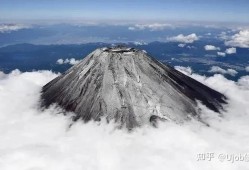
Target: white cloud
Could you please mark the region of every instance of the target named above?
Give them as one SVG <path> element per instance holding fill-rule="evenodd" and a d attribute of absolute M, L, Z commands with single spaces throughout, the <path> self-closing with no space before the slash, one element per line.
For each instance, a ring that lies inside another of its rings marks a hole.
<path fill-rule="evenodd" d="M 204 48 L 207 52 L 208 51 L 220 50 L 220 48 L 218 47 L 216 47 L 212 45 L 205 45 Z"/>
<path fill-rule="evenodd" d="M 226 53 L 222 52 L 217 52 L 217 55 L 223 57 L 227 56 L 226 55 Z"/>
<path fill-rule="evenodd" d="M 226 51 L 226 54 L 235 54 L 236 52 L 236 48 L 232 47 L 227 49 L 226 49 L 225 53 Z"/>
<path fill-rule="evenodd" d="M 21 29 L 25 29 L 30 28 L 30 26 L 21 24 L 0 24 L 0 33 L 8 33 L 13 31 L 17 31 Z"/>
<path fill-rule="evenodd" d="M 132 43 L 135 45 L 147 45 L 149 43 L 144 42 L 136 41 Z"/>
<path fill-rule="evenodd" d="M 68 59 L 68 58 L 64 60 L 62 59 L 58 59 L 56 63 L 60 65 L 64 64 L 68 64 L 73 65 L 77 64 L 81 61 L 80 60 L 76 60 L 75 58 Z"/>
<path fill-rule="evenodd" d="M 242 86 L 243 88 L 248 89 L 249 89 L 249 76 L 245 76 L 243 77 L 238 80 L 238 84 Z"/>
<path fill-rule="evenodd" d="M 240 32 L 234 35 L 225 42 L 226 45 L 231 46 L 239 47 L 244 48 L 249 48 L 249 29 L 245 29 L 245 30 L 238 31 Z"/>
<path fill-rule="evenodd" d="M 187 46 L 188 49 L 196 49 L 196 47 L 194 46 Z"/>
<path fill-rule="evenodd" d="M 192 71 L 191 67 L 175 66 L 174 68 L 179 71 L 187 75 L 188 75 L 192 74 L 193 70 Z"/>
<path fill-rule="evenodd" d="M 186 46 L 186 44 L 177 44 L 179 45 L 177 46 L 182 48 Z"/>
<path fill-rule="evenodd" d="M 129 27 L 128 26 L 128 30 L 133 30 L 131 31 L 136 30 L 136 27 L 131 27 L 133 26 Z"/>
<path fill-rule="evenodd" d="M 80 61 L 81 60 L 77 60 L 74 58 L 70 58 L 72 59 L 67 59 L 63 62 L 66 63 L 67 65 L 67 63 L 71 65 L 74 65 L 79 63 Z"/>
<path fill-rule="evenodd" d="M 219 35 L 218 37 L 222 40 L 227 40 L 229 36 L 228 36 L 226 32 L 222 31 Z"/>
<path fill-rule="evenodd" d="M 0 70 L 0 79 L 3 79 L 6 75 L 2 72 Z"/>
<path fill-rule="evenodd" d="M 225 57 L 227 53 L 228 54 L 235 54 L 237 51 L 237 49 L 233 47 L 229 48 L 228 48 L 224 51 L 226 52 L 217 52 L 217 55 L 223 57 Z"/>
<path fill-rule="evenodd" d="M 147 29 L 151 31 L 159 31 L 163 30 L 167 28 L 171 28 L 174 27 L 170 24 L 168 24 L 162 23 L 164 24 L 160 23 L 156 23 L 152 24 L 137 24 L 133 26 L 128 27 L 128 29 L 132 31 L 139 30 L 143 30 Z"/>
<path fill-rule="evenodd" d="M 64 64 L 64 60 L 62 59 L 58 59 L 56 63 L 60 65 L 63 64 Z"/>
<path fill-rule="evenodd" d="M 194 33 L 192 34 L 190 34 L 185 36 L 182 34 L 176 35 L 178 36 L 168 38 L 168 41 L 176 42 L 185 43 L 193 43 L 195 41 L 199 40 L 199 37 Z"/>
<path fill-rule="evenodd" d="M 124 130 L 114 129 L 112 124 L 96 123 L 90 122 L 86 124 L 78 122 L 69 128 L 71 122 L 70 117 L 59 113 L 63 110 L 53 107 L 43 111 L 38 109 L 39 103 L 39 98 L 41 87 L 57 75 L 47 71 L 24 73 L 15 71 L 8 75 L 1 73 L 0 86 L 0 170 L 20 169 L 19 170 L 29 169 L 52 170 L 60 169 L 61 170 L 71 169 L 78 170 L 87 169 L 91 170 L 100 169 L 116 170 L 129 169 L 154 169 L 161 170 L 165 169 L 165 165 L 172 170 L 178 170 L 179 168 L 187 170 L 208 170 L 212 169 L 227 170 L 248 170 L 248 162 L 244 161 L 236 161 L 233 163 L 227 159 L 220 163 L 218 158 L 219 154 L 235 155 L 248 153 L 249 149 L 248 140 L 249 142 L 249 91 L 248 86 L 249 80 L 249 76 L 243 77 L 237 82 L 228 80 L 221 75 L 217 75 L 210 77 L 205 77 L 192 73 L 191 77 L 225 94 L 229 99 L 229 104 L 225 106 L 226 112 L 219 116 L 203 107 L 203 112 L 202 117 L 209 123 L 210 127 L 201 124 L 194 121 L 181 125 L 176 125 L 170 122 L 165 122 L 157 128 L 144 127 L 136 130 L 130 133 Z M 210 161 L 197 161 L 197 154 L 214 153 L 214 158 Z"/>
<path fill-rule="evenodd" d="M 209 71 L 209 72 L 216 73 L 227 74 L 233 76 L 235 76 L 238 72 L 237 71 L 232 69 L 228 69 L 226 70 L 221 68 L 217 66 L 212 66 L 210 70 Z"/>
<path fill-rule="evenodd" d="M 249 71 L 249 67 L 248 65 L 245 69 L 248 73 Z"/>

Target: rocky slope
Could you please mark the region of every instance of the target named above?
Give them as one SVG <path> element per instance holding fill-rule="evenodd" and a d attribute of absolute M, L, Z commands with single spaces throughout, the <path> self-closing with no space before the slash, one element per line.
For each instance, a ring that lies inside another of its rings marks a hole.
<path fill-rule="evenodd" d="M 116 121 L 121 127 L 125 126 L 129 129 L 146 124 L 155 123 L 158 119 L 162 120 L 173 121 L 179 123 L 183 122 L 191 117 L 198 118 L 200 113 L 197 107 L 197 101 L 199 101 L 213 111 L 218 112 L 222 108 L 222 104 L 226 103 L 225 96 L 174 69 L 169 66 L 163 64 L 147 55 L 146 52 L 135 49 L 124 47 L 116 47 L 112 48 L 103 48 L 95 50 L 79 63 L 60 76 L 56 78 L 44 86 L 42 90 L 42 105 L 47 107 L 55 102 L 66 110 L 75 112 L 75 120 L 82 119 L 85 121 L 94 120 L 98 121 L 103 118 L 109 121 Z"/>

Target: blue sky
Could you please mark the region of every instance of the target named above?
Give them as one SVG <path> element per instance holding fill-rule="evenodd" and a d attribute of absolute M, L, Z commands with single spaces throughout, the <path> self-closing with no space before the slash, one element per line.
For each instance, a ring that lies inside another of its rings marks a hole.
<path fill-rule="evenodd" d="M 87 20 L 108 21 L 112 20 L 127 21 L 147 21 L 151 20 L 155 21 L 192 21 L 225 22 L 249 22 L 249 0 L 94 0 L 96 1 L 90 0 L 0 0 L 0 20 L 4 21 L 21 20 Z"/>

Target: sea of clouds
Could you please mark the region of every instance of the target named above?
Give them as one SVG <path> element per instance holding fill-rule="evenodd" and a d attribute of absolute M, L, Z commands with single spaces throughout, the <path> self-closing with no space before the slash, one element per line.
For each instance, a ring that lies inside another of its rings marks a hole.
<path fill-rule="evenodd" d="M 161 123 L 158 128 L 146 127 L 140 128 L 128 133 L 125 129 L 115 129 L 113 124 L 100 123 L 90 122 L 86 124 L 79 121 L 70 127 L 71 122 L 70 113 L 66 116 L 57 113 L 63 112 L 61 109 L 53 107 L 43 111 L 39 107 L 39 99 L 41 87 L 52 79 L 59 75 L 46 71 L 27 72 L 22 73 L 16 69 L 9 74 L 0 73 L 0 170 L 7 170 L 112 170 L 117 170 L 121 169 L 130 170 L 163 170 L 167 169 L 202 170 L 221 169 L 228 170 L 247 170 L 249 165 L 249 76 L 243 77 L 236 82 L 229 80 L 218 74 L 211 77 L 206 77 L 192 73 L 191 68 L 179 67 L 177 69 L 203 83 L 225 94 L 228 98 L 229 104 L 225 106 L 225 111 L 221 117 L 202 106 L 203 112 L 202 116 L 210 126 L 209 127 L 193 120 L 182 125 L 177 125 L 173 123 Z M 232 156 L 236 157 L 240 156 L 240 160 L 236 160 L 232 161 Z M 226 157 L 220 157 L 223 153 Z"/>

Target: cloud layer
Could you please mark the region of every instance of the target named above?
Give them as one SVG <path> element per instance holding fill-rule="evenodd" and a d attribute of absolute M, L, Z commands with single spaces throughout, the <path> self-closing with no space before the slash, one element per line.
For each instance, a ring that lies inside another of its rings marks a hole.
<path fill-rule="evenodd" d="M 209 72 L 214 73 L 227 74 L 232 76 L 236 76 L 235 75 L 239 73 L 235 70 L 231 69 L 226 69 L 228 70 L 223 69 L 220 67 L 216 66 L 212 66 L 209 71 Z"/>
<path fill-rule="evenodd" d="M 134 31 L 139 30 L 143 30 L 147 29 L 151 31 L 159 31 L 163 30 L 167 28 L 171 28 L 174 27 L 170 24 L 155 23 L 153 24 L 137 24 L 133 26 L 128 27 L 129 30 Z"/>
<path fill-rule="evenodd" d="M 244 48 L 249 48 L 249 29 L 244 29 L 246 30 L 242 30 L 235 34 L 225 42 L 226 45 L 231 46 L 239 47 Z"/>
<path fill-rule="evenodd" d="M 237 49 L 233 47 L 229 48 L 228 48 L 223 52 L 217 52 L 217 55 L 223 57 L 225 57 L 228 53 L 228 55 L 235 54 L 237 53 Z"/>
<path fill-rule="evenodd" d="M 192 34 L 186 35 L 186 36 L 182 34 L 180 34 L 176 36 L 168 38 L 168 41 L 176 42 L 185 43 L 193 43 L 195 41 L 199 40 L 199 37 L 194 33 Z"/>
<path fill-rule="evenodd" d="M 216 75 L 212 77 L 205 77 L 192 73 L 189 68 L 179 67 L 178 69 L 201 82 L 225 94 L 229 99 L 229 105 L 225 106 L 227 112 L 220 116 L 206 109 L 202 105 L 203 113 L 202 117 L 210 124 L 210 128 L 193 120 L 182 125 L 178 125 L 169 122 L 161 124 L 157 129 L 146 127 L 138 129 L 131 133 L 128 133 L 124 130 L 115 130 L 113 124 L 97 123 L 91 122 L 86 124 L 78 122 L 69 128 L 71 121 L 70 116 L 63 116 L 61 109 L 53 107 L 43 111 L 39 109 L 39 98 L 41 87 L 57 75 L 48 71 L 21 73 L 16 70 L 9 74 L 0 73 L 0 170 L 11 170 L 16 169 L 21 170 L 28 169 L 51 170 L 64 170 L 69 169 L 80 170 L 84 169 L 95 170 L 116 170 L 125 169 L 164 170 L 166 166 L 168 169 L 203 170 L 217 169 L 222 170 L 244 170 L 248 169 L 248 162 L 244 161 L 237 161 L 233 163 L 229 160 L 219 161 L 217 157 L 220 154 L 244 154 L 249 152 L 249 135 L 248 131 L 249 127 L 249 90 L 248 86 L 249 80 L 249 76 L 242 77 L 238 82 L 229 81 L 221 75 Z M 210 161 L 206 160 L 201 161 L 197 161 L 197 155 L 201 153 L 209 153 L 211 152 L 215 154 L 215 158 Z"/>
<path fill-rule="evenodd" d="M 31 27 L 26 25 L 20 24 L 0 24 L 0 33 L 8 33 L 13 31 L 17 31 L 21 29 L 26 29 Z"/>

